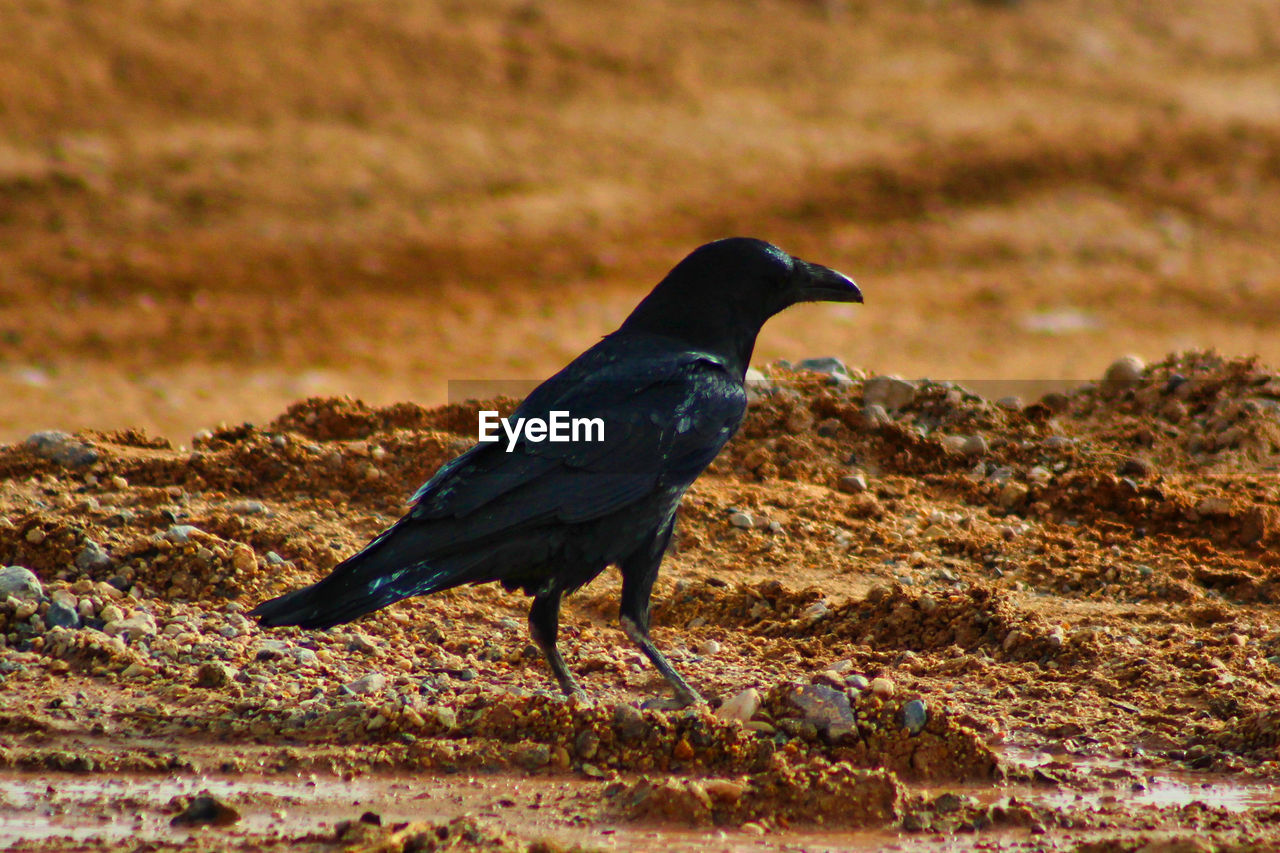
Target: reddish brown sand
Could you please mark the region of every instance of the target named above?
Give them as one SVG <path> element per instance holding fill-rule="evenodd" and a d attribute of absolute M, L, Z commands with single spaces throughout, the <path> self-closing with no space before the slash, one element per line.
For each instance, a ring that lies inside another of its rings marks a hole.
<path fill-rule="evenodd" d="M 0 843 L 23 849 L 734 849 L 1274 850 L 1280 847 L 1280 485 L 1280 335 L 1280 8 L 1273 3 L 968 2 L 373 3 L 4 3 L 0 25 L 22 48 L 0 53 L 0 536 L 0 563 L 34 570 L 45 600 L 0 602 Z M 524 598 L 483 587 L 407 602 L 332 632 L 260 631 L 242 616 L 259 599 L 313 580 L 399 515 L 411 490 L 474 438 L 476 405 L 444 402 L 500 387 L 462 380 L 539 380 L 614 326 L 676 259 L 707 238 L 756 234 L 859 279 L 867 305 L 799 307 L 768 325 L 756 355 L 775 382 L 755 400 L 743 432 L 690 492 L 656 592 L 655 638 L 713 705 L 755 687 L 763 702 L 747 725 L 700 711 L 633 710 L 665 688 L 616 628 L 617 577 L 611 571 L 566 603 L 562 646 L 594 701 L 565 704 L 528 648 Z M 853 685 L 851 724 L 831 730 L 807 702 Z M 947 380 L 914 383 L 901 408 L 867 412 L 886 374 Z M 844 384 L 773 363 L 832 354 L 853 367 Z M 202 789 L 224 805 L 215 826 L 169 825 Z M 1129 351 L 1151 363 L 1130 382 L 1084 385 Z M 88 628 L 48 628 L 54 602 L 80 609 Z M 47 428 L 77 434 L 39 449 L 23 439 Z M 902 714 L 918 698 L 928 720 L 913 732 Z"/>

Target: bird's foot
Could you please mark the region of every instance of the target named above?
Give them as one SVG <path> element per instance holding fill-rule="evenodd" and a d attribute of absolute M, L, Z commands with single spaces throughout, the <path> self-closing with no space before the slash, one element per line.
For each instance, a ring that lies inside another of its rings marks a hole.
<path fill-rule="evenodd" d="M 695 706 L 707 704 L 703 698 L 693 690 L 686 694 L 677 693 L 674 697 L 656 697 L 648 699 L 642 702 L 640 708 L 647 710 L 679 710 Z"/>

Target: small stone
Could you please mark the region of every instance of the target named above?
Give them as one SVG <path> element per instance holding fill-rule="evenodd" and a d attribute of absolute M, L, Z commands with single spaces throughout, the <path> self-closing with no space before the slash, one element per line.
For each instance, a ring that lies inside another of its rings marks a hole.
<path fill-rule="evenodd" d="M 923 699 L 913 699 L 903 705 L 901 711 L 901 721 L 904 728 L 914 735 L 920 733 L 924 728 L 928 720 L 927 705 Z"/>
<path fill-rule="evenodd" d="M 131 639 L 156 636 L 157 632 L 157 627 L 153 618 L 148 614 L 139 612 L 122 619 L 111 621 L 107 621 L 103 628 L 103 632 L 111 636 L 118 636 L 125 633 Z"/>
<path fill-rule="evenodd" d="M 1001 509 L 1012 510 L 1024 501 L 1029 492 L 1029 488 L 1024 484 L 1014 481 L 1009 481 L 1002 488 L 998 496 L 997 501 Z"/>
<path fill-rule="evenodd" d="M 964 438 L 963 443 L 960 449 L 966 455 L 972 457 L 978 457 L 986 455 L 989 451 L 988 443 L 984 436 L 980 435 L 972 435 Z"/>
<path fill-rule="evenodd" d="M 1117 469 L 1117 475 L 1124 477 L 1132 477 L 1140 479 L 1144 479 L 1152 476 L 1155 472 L 1154 466 L 1146 460 L 1135 457 L 1130 457 L 1122 462 Z"/>
<path fill-rule="evenodd" d="M 735 511 L 729 515 L 728 520 L 733 527 L 741 529 L 751 529 L 755 526 L 755 522 L 753 518 L 749 513 L 742 511 Z"/>
<path fill-rule="evenodd" d="M 870 684 L 869 680 L 864 676 L 860 674 L 852 674 L 845 677 L 845 684 L 849 687 L 859 691 L 865 690 L 869 688 Z"/>
<path fill-rule="evenodd" d="M 1212 517 L 1229 515 L 1231 511 L 1231 502 L 1223 497 L 1211 497 L 1203 498 L 1196 506 L 1196 512 L 1203 517 Z"/>
<path fill-rule="evenodd" d="M 862 413 L 864 424 L 867 429 L 876 429 L 891 422 L 892 420 L 884 406 L 877 404 L 871 404 L 864 406 Z"/>
<path fill-rule="evenodd" d="M 123 612 L 120 607 L 114 604 L 107 604 L 99 610 L 99 617 L 107 624 L 117 622 L 123 619 Z"/>
<path fill-rule="evenodd" d="M 894 684 L 890 679 L 883 677 L 878 677 L 871 680 L 868 686 L 873 695 L 883 699 L 891 698 L 894 694 L 896 689 Z"/>
<path fill-rule="evenodd" d="M 808 625 L 812 625 L 825 618 L 830 614 L 830 608 L 823 600 L 818 600 L 807 606 L 801 614 L 801 619 Z"/>
<path fill-rule="evenodd" d="M 880 405 L 887 411 L 896 411 L 912 404 L 918 396 L 916 386 L 910 382 L 894 376 L 879 376 L 866 380 L 863 389 L 863 401 L 865 406 Z"/>
<path fill-rule="evenodd" d="M 346 647 L 348 651 L 354 651 L 370 655 L 376 655 L 379 651 L 378 647 L 365 635 L 358 633 L 352 633 L 347 640 Z"/>
<path fill-rule="evenodd" d="M 169 527 L 165 533 L 164 538 L 177 544 L 187 543 L 192 536 L 201 533 L 200 529 L 191 525 L 176 524 Z"/>
<path fill-rule="evenodd" d="M 32 434 L 24 442 L 24 446 L 41 456 L 67 468 L 82 468 L 93 464 L 99 460 L 99 453 L 87 444 L 75 439 L 67 433 L 59 431 L 45 431 Z"/>
<path fill-rule="evenodd" d="M 699 654 L 706 655 L 713 655 L 718 654 L 721 650 L 721 644 L 717 641 L 713 639 L 707 639 L 700 643 L 697 648 Z"/>
<path fill-rule="evenodd" d="M 590 729 L 584 729 L 577 736 L 575 740 L 575 752 L 582 759 L 589 760 L 595 757 L 598 751 L 600 741 L 598 736 Z"/>
<path fill-rule="evenodd" d="M 825 670 L 812 676 L 810 680 L 812 684 L 822 684 L 837 689 L 843 690 L 846 686 L 843 678 L 837 672 L 830 670 Z"/>
<path fill-rule="evenodd" d="M 34 527 L 27 531 L 25 538 L 28 543 L 38 545 L 44 542 L 46 538 L 46 534 L 42 528 Z"/>
<path fill-rule="evenodd" d="M 641 711 L 631 705 L 623 704 L 616 707 L 613 718 L 613 724 L 619 735 L 625 740 L 638 740 L 642 738 L 648 733 L 649 727 Z"/>
<path fill-rule="evenodd" d="M 849 474 L 840 477 L 838 481 L 838 489 L 842 492 L 856 494 L 866 492 L 868 488 L 868 484 L 865 476 L 861 474 Z"/>
<path fill-rule="evenodd" d="M 200 665 L 197 671 L 194 683 L 196 687 L 205 688 L 219 688 L 231 683 L 237 674 L 236 670 L 224 663 L 216 661 L 209 661 Z"/>
<path fill-rule="evenodd" d="M 386 679 L 380 672 L 371 672 L 345 685 L 344 689 L 349 692 L 357 695 L 361 695 L 376 692 L 382 690 L 386 684 Z"/>
<path fill-rule="evenodd" d="M 1135 355 L 1126 355 L 1113 362 L 1106 370 L 1103 381 L 1108 389 L 1122 390 L 1131 387 L 1142 380 L 1145 368 L 1145 364 L 1142 359 Z"/>
<path fill-rule="evenodd" d="M 761 699 L 759 692 L 754 688 L 747 688 L 724 702 L 715 712 L 716 717 L 727 720 L 737 720 L 744 723 L 751 720 L 760 707 Z"/>
<path fill-rule="evenodd" d="M 0 569 L 0 601 L 10 596 L 22 601 L 39 601 L 43 596 L 43 587 L 37 576 L 27 568 L 19 566 L 9 566 Z"/>
<path fill-rule="evenodd" d="M 1052 478 L 1052 472 L 1041 466 L 1034 466 L 1028 472 L 1027 476 L 1030 481 L 1038 485 L 1044 485 L 1050 482 Z"/>
<path fill-rule="evenodd" d="M 804 713 L 804 721 L 810 724 L 833 739 L 852 733 L 854 726 L 854 716 L 848 696 L 842 691 L 820 684 L 795 687 L 790 696 L 790 702 Z"/>
<path fill-rule="evenodd" d="M 746 783 L 737 780 L 712 778 L 703 781 L 703 786 L 711 800 L 727 803 L 736 803 L 748 789 Z"/>
<path fill-rule="evenodd" d="M 828 375 L 834 375 L 849 376 L 849 371 L 845 364 L 837 357 L 817 357 L 803 360 L 795 367 L 799 370 L 811 371 Z"/>
<path fill-rule="evenodd" d="M 206 792 L 193 799 L 183 811 L 170 820 L 170 824 L 174 826 L 195 825 L 227 825 L 235 823 L 240 820 L 240 814 L 233 808 L 222 803 Z"/>
<path fill-rule="evenodd" d="M 49 628 L 62 628 L 75 629 L 80 627 L 80 617 L 76 610 L 59 601 L 53 601 L 44 617 L 45 624 Z"/>
<path fill-rule="evenodd" d="M 84 546 L 75 558 L 75 566 L 83 572 L 92 573 L 102 572 L 112 567 L 111 559 L 99 544 L 92 540 L 86 540 Z"/>

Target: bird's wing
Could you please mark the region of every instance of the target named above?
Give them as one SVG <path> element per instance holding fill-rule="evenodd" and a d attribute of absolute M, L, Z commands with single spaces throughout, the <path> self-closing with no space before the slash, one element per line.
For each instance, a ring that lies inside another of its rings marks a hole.
<path fill-rule="evenodd" d="M 532 442 L 525 436 L 508 452 L 506 440 L 481 444 L 446 465 L 418 491 L 410 517 L 419 520 L 457 519 L 457 534 L 501 531 L 543 521 L 578 523 L 606 516 L 665 486 L 687 486 L 715 456 L 737 427 L 745 409 L 745 392 L 719 359 L 703 353 L 679 352 L 620 359 L 577 376 L 558 374 L 530 395 L 511 418 L 548 418 L 553 411 L 566 411 L 571 418 L 599 418 L 603 424 L 602 441 Z"/>

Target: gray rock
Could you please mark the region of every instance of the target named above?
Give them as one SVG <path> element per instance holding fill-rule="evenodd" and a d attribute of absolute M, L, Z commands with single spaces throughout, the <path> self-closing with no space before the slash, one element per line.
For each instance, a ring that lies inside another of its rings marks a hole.
<path fill-rule="evenodd" d="M 845 677 L 845 682 L 848 687 L 861 691 L 868 689 L 870 682 L 866 677 L 860 674 L 852 674 Z"/>
<path fill-rule="evenodd" d="M 113 561 L 98 542 L 91 540 L 86 540 L 82 549 L 75 557 L 75 566 L 81 571 L 87 573 L 95 573 L 104 571 L 111 568 Z"/>
<path fill-rule="evenodd" d="M 164 535 L 165 538 L 172 542 L 179 544 L 185 543 L 189 541 L 193 535 L 201 533 L 200 529 L 192 525 L 176 524 L 168 528 Z"/>
<path fill-rule="evenodd" d="M 99 460 L 99 453 L 89 445 L 61 431 L 44 431 L 32 434 L 24 441 L 24 445 L 40 456 L 68 468 L 82 468 L 93 464 Z"/>
<path fill-rule="evenodd" d="M 360 695 L 379 691 L 386 685 L 386 679 L 382 674 L 377 672 L 371 672 L 345 685 L 344 690 L 354 694 Z"/>
<path fill-rule="evenodd" d="M 817 357 L 803 360 L 796 366 L 798 370 L 802 370 L 837 376 L 849 377 L 849 371 L 847 367 L 838 357 Z"/>
<path fill-rule="evenodd" d="M 983 456 L 987 454 L 989 450 L 988 443 L 982 435 L 972 435 L 964 438 L 963 443 L 960 448 L 963 453 L 968 456 L 975 457 Z"/>
<path fill-rule="evenodd" d="M 254 656 L 255 660 L 260 661 L 270 661 L 283 658 L 289 652 L 289 647 L 284 641 L 271 639 L 267 639 L 260 642 Z"/>
<path fill-rule="evenodd" d="M 23 601 L 38 601 L 43 598 L 43 587 L 37 576 L 27 568 L 19 566 L 9 566 L 0 569 L 0 601 L 10 596 Z"/>
<path fill-rule="evenodd" d="M 866 380 L 863 389 L 863 401 L 865 406 L 880 405 L 887 411 L 896 411 L 909 405 L 915 401 L 918 392 L 915 384 L 894 376 L 879 376 Z"/>
<path fill-rule="evenodd" d="M 755 525 L 755 521 L 751 514 L 744 511 L 737 511 L 729 514 L 728 521 L 733 527 L 741 529 L 752 529 Z"/>
<path fill-rule="evenodd" d="M 71 629 L 76 629 L 80 627 L 80 617 L 76 610 L 59 601 L 53 601 L 44 617 L 47 628 L 54 628 L 59 627 Z"/>
<path fill-rule="evenodd" d="M 803 712 L 805 721 L 833 739 L 852 733 L 854 726 L 854 715 L 848 696 L 843 692 L 822 684 L 812 684 L 798 687 L 793 690 L 790 696 L 791 703 Z"/>
<path fill-rule="evenodd" d="M 648 734 L 649 726 L 640 710 L 630 705 L 624 704 L 618 706 L 614 711 L 613 724 L 619 735 L 625 740 L 639 740 Z"/>
<path fill-rule="evenodd" d="M 902 725 L 913 735 L 922 731 L 928 721 L 927 705 L 923 699 L 913 699 L 903 705 L 900 714 Z"/>

